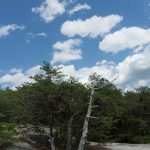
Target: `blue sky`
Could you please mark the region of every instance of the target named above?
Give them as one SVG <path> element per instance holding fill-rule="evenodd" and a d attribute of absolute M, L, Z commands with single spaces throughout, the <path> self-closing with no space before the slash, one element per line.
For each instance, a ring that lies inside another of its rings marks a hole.
<path fill-rule="evenodd" d="M 43 61 L 44 60 L 50 61 L 54 66 L 59 66 L 63 67 L 62 70 L 65 74 L 74 76 L 84 83 L 87 82 L 88 75 L 95 71 L 110 80 L 118 76 L 118 80 L 115 84 L 124 89 L 131 89 L 138 86 L 150 86 L 150 62 L 148 56 L 150 56 L 150 0 L 70 0 L 1 0 L 0 3 L 0 84 L 2 88 L 8 86 L 12 88 L 20 85 L 24 82 L 32 82 L 29 76 L 39 72 L 39 68 Z"/>

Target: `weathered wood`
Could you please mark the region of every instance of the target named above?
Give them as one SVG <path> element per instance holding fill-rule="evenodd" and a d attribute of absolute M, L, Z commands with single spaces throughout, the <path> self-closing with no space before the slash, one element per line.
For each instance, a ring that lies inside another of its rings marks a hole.
<path fill-rule="evenodd" d="M 93 83 L 90 97 L 89 106 L 88 104 L 88 109 L 85 119 L 83 129 L 82 135 L 80 141 L 78 148 L 78 150 L 84 150 L 85 145 L 87 137 L 88 129 L 89 118 L 90 118 L 92 110 L 93 99 L 94 93 L 94 85 Z"/>
<path fill-rule="evenodd" d="M 101 107 L 99 105 L 96 105 L 92 106 L 92 108 L 96 108 Z"/>
<path fill-rule="evenodd" d="M 66 150 L 71 150 L 72 140 L 72 126 L 73 118 L 72 116 L 68 122 L 67 129 L 67 141 Z"/>
<path fill-rule="evenodd" d="M 50 133 L 48 142 L 50 143 L 51 149 L 52 150 L 56 150 L 55 143 L 55 138 L 54 133 L 52 128 L 50 127 L 49 129 Z"/>
<path fill-rule="evenodd" d="M 99 119 L 99 117 L 92 116 L 88 116 L 89 118 L 94 119 Z"/>
<path fill-rule="evenodd" d="M 55 150 L 56 148 L 55 149 L 55 144 L 54 137 L 51 137 L 50 135 L 49 142 L 51 146 L 51 150 Z"/>

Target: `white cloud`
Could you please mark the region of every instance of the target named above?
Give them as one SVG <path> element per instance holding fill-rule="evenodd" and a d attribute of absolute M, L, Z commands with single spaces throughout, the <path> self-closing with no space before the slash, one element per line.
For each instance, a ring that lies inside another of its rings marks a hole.
<path fill-rule="evenodd" d="M 140 46 L 140 47 L 146 44 L 149 44 L 150 42 L 150 29 L 144 29 L 137 27 L 130 27 L 128 28 L 123 28 L 120 30 L 113 33 L 111 33 L 105 36 L 103 40 L 99 43 L 99 46 L 100 50 L 107 52 L 118 53 L 116 52 L 122 51 L 127 49 L 131 49 L 136 48 Z"/>
<path fill-rule="evenodd" d="M 40 73 L 40 66 L 38 65 L 29 69 L 24 73 L 23 74 L 22 69 L 18 69 L 14 68 L 11 69 L 8 74 L 4 75 L 1 77 L 0 78 L 0 84 L 2 88 L 10 87 L 10 88 L 15 90 L 17 86 L 22 86 L 20 85 L 26 82 L 34 82 L 34 80 L 29 77 L 32 76 L 36 74 Z"/>
<path fill-rule="evenodd" d="M 75 76 L 80 82 L 85 83 L 88 81 L 88 78 L 91 73 L 95 72 L 101 75 L 111 81 L 112 80 L 117 77 L 118 77 L 115 83 L 117 86 L 125 90 L 126 89 L 130 90 L 139 86 L 150 86 L 150 58 L 149 60 L 150 52 L 150 46 L 147 46 L 143 51 L 136 54 L 130 55 L 123 60 L 122 62 L 116 64 L 115 62 L 104 60 L 96 63 L 96 65 L 91 67 L 84 67 L 77 70 L 78 69 L 75 69 L 74 65 L 67 65 L 69 66 L 60 65 L 61 68 L 62 66 L 62 72 L 67 75 L 70 76 Z"/>
<path fill-rule="evenodd" d="M 85 20 L 77 19 L 78 20 L 68 21 L 64 22 L 61 28 L 61 33 L 68 36 L 69 37 L 73 37 L 77 35 L 81 36 L 82 37 L 87 37 L 96 38 L 98 36 L 103 36 L 105 34 L 110 32 L 113 27 L 114 27 L 123 20 L 123 17 L 118 15 L 111 15 L 109 16 L 104 17 L 98 16 L 92 16 L 92 17 Z"/>
<path fill-rule="evenodd" d="M 21 26 L 14 24 L 8 24 L 10 25 L 6 25 L 0 26 L 0 38 L 3 37 L 7 36 L 13 31 L 17 30 L 21 30 L 25 29 L 25 26 L 21 25 L 23 26 Z"/>
<path fill-rule="evenodd" d="M 41 68 L 40 70 L 41 66 L 40 65 L 36 65 L 38 66 L 35 66 L 29 69 L 25 72 L 26 75 L 30 77 L 30 76 L 34 76 L 35 74 L 39 74 L 41 72 Z"/>
<path fill-rule="evenodd" d="M 91 73 L 95 72 L 106 78 L 111 81 L 112 80 L 117 77 L 119 78 L 114 82 L 118 87 L 119 87 L 125 90 L 127 89 L 130 90 L 139 86 L 150 86 L 150 58 L 149 60 L 150 52 L 150 45 L 149 45 L 141 51 L 135 54 L 135 53 L 126 57 L 122 62 L 116 63 L 111 61 L 103 60 L 99 62 L 97 62 L 95 66 L 89 67 L 85 67 L 77 69 L 76 69 L 74 65 L 61 65 L 57 66 L 63 68 L 61 69 L 63 73 L 69 76 L 75 76 L 80 82 L 85 83 L 88 81 L 88 78 Z M 40 67 L 39 65 L 29 69 L 24 73 L 19 69 L 12 69 L 13 74 L 11 73 L 4 75 L 0 78 L 0 86 L 1 84 L 3 88 L 8 86 L 11 88 L 15 89 L 15 86 L 19 86 L 24 82 L 33 82 L 33 80 L 29 78 L 29 76 L 34 75 L 38 73 L 42 73 L 40 71 Z M 57 45 L 56 43 L 55 47 L 62 47 L 61 42 L 59 46 L 59 44 Z"/>
<path fill-rule="evenodd" d="M 40 36 L 46 37 L 47 35 L 48 34 L 41 32 L 43 33 L 38 33 L 35 35 Z"/>
<path fill-rule="evenodd" d="M 53 56 L 51 63 L 53 64 L 57 62 L 63 62 L 61 63 L 69 62 L 69 61 L 82 59 L 82 54 L 81 49 L 77 48 L 81 45 L 82 41 L 79 39 L 69 39 L 69 40 L 62 42 L 58 42 L 53 45 L 53 48 L 57 51 L 54 51 Z"/>
<path fill-rule="evenodd" d="M 68 11 L 68 13 L 70 16 L 74 14 L 79 11 L 84 10 L 90 10 L 91 8 L 91 6 L 86 3 L 82 4 L 78 4 L 72 9 Z"/>
<path fill-rule="evenodd" d="M 22 71 L 22 69 L 12 68 L 9 72 L 10 74 L 21 73 Z"/>
<path fill-rule="evenodd" d="M 119 63 L 116 67 L 116 70 L 120 77 L 119 76 L 118 84 L 124 86 L 128 85 L 128 86 L 132 87 L 136 87 L 142 84 L 143 82 L 143 86 L 146 85 L 150 84 L 150 58 L 149 60 L 150 52 L 150 46 L 147 46 L 142 52 L 128 56 L 124 61 Z"/>
<path fill-rule="evenodd" d="M 47 34 L 43 32 L 37 33 L 30 33 L 32 32 L 28 33 L 28 36 L 33 37 L 31 38 L 38 37 L 47 37 Z"/>
<path fill-rule="evenodd" d="M 7 74 L 1 77 L 0 80 L 0 85 L 5 88 L 8 87 L 12 88 L 10 89 L 15 89 L 16 86 L 19 86 L 25 82 L 33 82 L 32 78 L 31 80 L 28 76 L 26 76 L 22 73 L 16 73 L 14 74 L 10 75 L 12 74 Z"/>
<path fill-rule="evenodd" d="M 65 0 L 62 2 L 66 5 L 72 4 L 77 2 L 77 0 Z"/>
<path fill-rule="evenodd" d="M 40 37 L 47 37 L 47 34 L 43 32 L 35 33 L 29 32 L 28 34 L 27 32 L 28 38 L 27 40 L 26 38 L 26 43 L 28 43 L 29 44 L 33 38 Z"/>
<path fill-rule="evenodd" d="M 62 1 L 61 3 L 60 0 L 44 0 L 44 1 L 41 5 L 41 6 L 33 8 L 32 7 L 32 12 L 33 12 L 40 15 L 41 18 L 47 23 L 53 21 L 58 15 L 62 15 L 65 11 L 65 5 Z"/>
<path fill-rule="evenodd" d="M 74 65 L 69 65 L 67 66 L 61 65 L 58 67 L 62 67 L 62 72 L 67 75 L 69 76 L 73 76 L 77 78 L 80 82 L 85 83 L 89 82 L 88 81 L 88 79 L 89 75 L 90 75 L 95 72 L 101 75 L 106 78 L 111 80 L 111 78 L 112 80 L 114 76 L 115 78 L 115 73 L 114 71 L 116 66 L 114 65 L 116 64 L 111 62 L 104 60 L 100 62 L 98 62 L 95 66 L 89 67 L 84 67 L 77 70 L 75 69 Z"/>

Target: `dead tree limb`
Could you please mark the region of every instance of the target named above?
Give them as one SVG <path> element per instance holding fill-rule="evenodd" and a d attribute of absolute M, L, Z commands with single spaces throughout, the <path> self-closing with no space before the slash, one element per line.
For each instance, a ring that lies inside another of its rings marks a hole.
<path fill-rule="evenodd" d="M 82 135 L 80 141 L 78 148 L 78 150 L 83 150 L 86 142 L 88 130 L 88 125 L 90 117 L 88 116 L 91 116 L 92 108 L 93 101 L 94 91 L 94 85 L 93 83 L 90 97 L 89 106 L 88 104 L 88 109 L 85 119 L 83 129 Z"/>

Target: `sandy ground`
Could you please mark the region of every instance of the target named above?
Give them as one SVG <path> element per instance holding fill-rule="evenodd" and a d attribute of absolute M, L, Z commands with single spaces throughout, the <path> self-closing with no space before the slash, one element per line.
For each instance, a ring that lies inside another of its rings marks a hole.
<path fill-rule="evenodd" d="M 108 144 L 104 147 L 111 149 L 112 150 L 150 150 L 150 144 L 126 144 L 122 143 L 124 144 L 120 143 L 114 143 L 112 144 Z"/>
<path fill-rule="evenodd" d="M 106 144 L 104 145 L 92 142 L 91 144 L 90 144 L 93 150 L 150 150 L 150 144 L 132 144 L 118 143 Z"/>
<path fill-rule="evenodd" d="M 89 146 L 90 144 L 90 149 L 93 150 L 112 150 L 110 149 L 105 147 L 101 144 L 93 142 L 90 142 Z"/>

